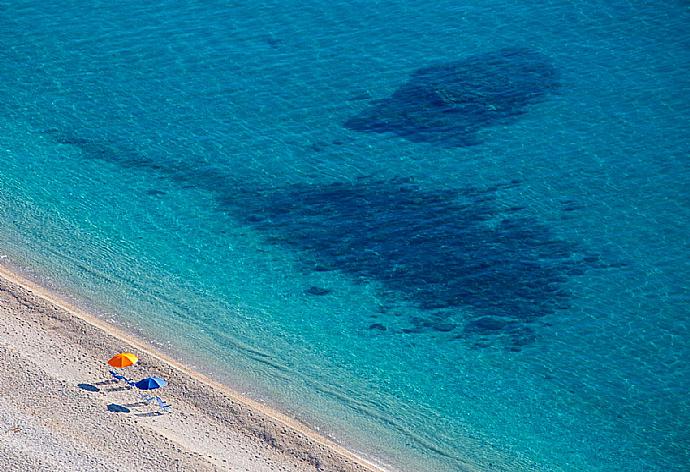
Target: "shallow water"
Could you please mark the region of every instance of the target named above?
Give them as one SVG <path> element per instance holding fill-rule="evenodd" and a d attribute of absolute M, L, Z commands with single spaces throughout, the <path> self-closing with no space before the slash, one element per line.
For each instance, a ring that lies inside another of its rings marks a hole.
<path fill-rule="evenodd" d="M 219 378 L 302 419 L 357 450 L 407 470 L 458 470 L 474 465 L 485 470 L 685 470 L 689 465 L 688 327 L 690 138 L 686 123 L 690 121 L 690 12 L 682 1 L 647 7 L 643 2 L 451 2 L 274 3 L 230 5 L 225 2 L 96 2 L 0 2 L 0 130 L 0 245 L 8 259 Z"/>

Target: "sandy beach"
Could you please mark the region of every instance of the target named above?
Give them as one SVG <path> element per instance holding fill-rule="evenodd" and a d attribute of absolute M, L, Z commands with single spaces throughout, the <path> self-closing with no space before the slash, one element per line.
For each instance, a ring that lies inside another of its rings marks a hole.
<path fill-rule="evenodd" d="M 9 471 L 139 471 L 205 471 L 210 470 L 247 471 L 379 471 L 383 470 L 315 433 L 296 421 L 251 400 L 171 360 L 151 347 L 97 318 L 74 307 L 33 283 L 6 269 L 0 269 L 0 470 Z M 160 414 L 158 407 L 141 402 L 137 393 L 111 380 L 106 362 L 113 354 L 129 350 L 139 356 L 140 362 L 125 372 L 136 379 L 152 375 L 163 377 L 170 382 L 159 394 L 172 406 L 172 412 Z M 128 412 L 113 412 L 108 409 L 112 404 L 127 408 Z"/>

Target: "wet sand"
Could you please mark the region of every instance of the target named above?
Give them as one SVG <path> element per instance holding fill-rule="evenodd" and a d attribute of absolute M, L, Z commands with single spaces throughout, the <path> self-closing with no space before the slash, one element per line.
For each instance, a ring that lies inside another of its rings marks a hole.
<path fill-rule="evenodd" d="M 241 395 L 174 361 L 144 342 L 73 306 L 44 289 L 5 268 L 0 267 L 0 471 L 73 471 L 90 470 L 205 471 L 210 470 L 247 471 L 380 471 L 384 470 L 316 433 L 295 420 Z M 172 412 L 164 413 L 156 406 L 141 401 L 137 392 L 111 380 L 106 362 L 113 354 L 129 350 L 139 355 L 140 363 L 123 371 L 128 377 L 138 379 L 151 375 L 166 378 L 170 385 L 156 392 L 172 406 Z"/>

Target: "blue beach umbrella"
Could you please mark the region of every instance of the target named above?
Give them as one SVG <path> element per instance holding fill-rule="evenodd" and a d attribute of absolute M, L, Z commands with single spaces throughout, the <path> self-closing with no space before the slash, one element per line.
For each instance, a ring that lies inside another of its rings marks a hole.
<path fill-rule="evenodd" d="M 163 387 L 167 385 L 167 381 L 161 378 L 155 377 L 149 377 L 139 381 L 134 384 L 138 389 L 145 390 L 151 390 Z"/>

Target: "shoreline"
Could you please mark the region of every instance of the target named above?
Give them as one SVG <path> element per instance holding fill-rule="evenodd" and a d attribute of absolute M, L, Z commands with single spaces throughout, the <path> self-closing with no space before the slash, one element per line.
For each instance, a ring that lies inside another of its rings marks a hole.
<path fill-rule="evenodd" d="M 23 356 L 36 356 L 30 349 L 21 349 L 24 340 L 37 336 L 39 346 L 48 351 L 78 349 L 88 351 L 81 356 L 90 359 L 64 363 L 58 371 L 70 370 L 86 377 L 100 368 L 102 379 L 107 373 L 105 360 L 117 351 L 131 350 L 141 357 L 140 367 L 169 379 L 170 385 L 160 395 L 173 404 L 173 413 L 159 417 L 193 414 L 195 421 L 201 420 L 220 428 L 250 449 L 255 448 L 252 454 L 257 462 L 282 463 L 280 468 L 261 468 L 270 470 L 315 470 L 354 471 L 379 472 L 387 470 L 326 438 L 298 421 L 266 405 L 253 400 L 173 359 L 149 343 L 76 306 L 55 293 L 4 265 L 0 265 L 0 314 L 5 318 L 7 347 L 2 336 L 0 347 Z M 206 458 L 212 470 L 226 470 L 224 451 L 220 450 Z M 200 454 L 201 447 L 193 441 L 184 445 L 184 437 L 178 435 L 175 442 L 189 455 Z M 14 327 L 15 318 L 20 324 L 30 322 L 28 334 L 25 328 Z M 73 393 L 82 394 L 78 385 L 66 385 Z M 143 435 L 152 433 L 144 424 L 137 432 Z M 213 444 L 207 444 L 204 453 L 216 450 Z M 174 407 L 179 403 L 189 408 L 184 412 Z M 237 458 L 238 462 L 246 466 L 247 458 Z M 90 364 L 88 369 L 81 368 L 86 362 Z M 155 431 L 165 437 L 165 431 Z M 59 349 L 50 344 L 60 344 Z M 110 417 L 120 417 L 109 412 Z M 64 384 L 66 379 L 58 379 Z"/>

